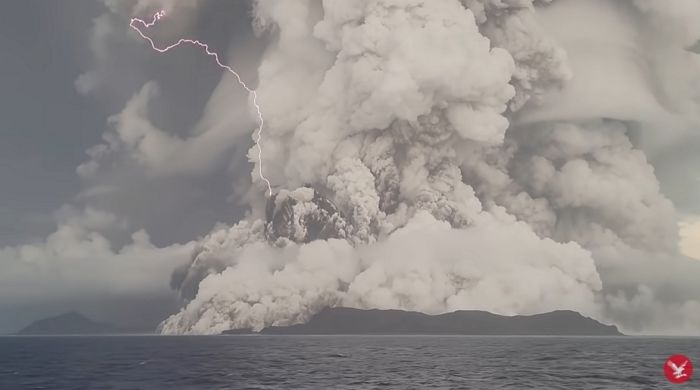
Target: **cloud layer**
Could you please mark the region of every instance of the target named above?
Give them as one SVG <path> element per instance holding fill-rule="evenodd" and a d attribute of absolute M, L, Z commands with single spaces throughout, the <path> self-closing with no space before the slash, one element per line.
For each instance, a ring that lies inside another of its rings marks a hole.
<path fill-rule="evenodd" d="M 180 2 L 162 0 L 106 1 L 106 13 L 95 21 L 91 43 L 93 63 L 75 83 L 78 90 L 114 109 L 101 143 L 89 149 L 87 159 L 77 170 L 85 186 L 71 207 L 59 213 L 56 233 L 36 243 L 0 249 L 9 277 L 0 290 L 13 301 L 30 302 L 48 294 L 79 294 L 84 291 L 152 295 L 164 290 L 168 279 L 182 301 L 182 309 L 165 320 L 158 329 L 169 334 L 210 334 L 233 328 L 258 328 L 302 322 L 324 307 L 399 308 L 435 313 L 461 309 L 481 309 L 503 314 L 523 314 L 570 308 L 633 332 L 699 334 L 700 264 L 677 253 L 679 211 L 664 193 L 669 175 L 658 176 L 658 167 L 676 167 L 678 144 L 694 144 L 698 123 L 698 55 L 688 50 L 700 36 L 694 23 L 700 11 L 694 2 L 533 0 L 344 0 L 255 1 L 251 22 L 258 38 L 214 31 L 207 15 L 223 6 L 216 1 Z M 165 56 L 152 52 L 128 28 L 129 16 L 145 16 L 165 7 L 169 17 L 151 32 L 158 41 L 170 42 L 186 35 L 207 38 L 256 89 L 265 121 L 261 167 L 250 136 L 256 125 L 246 93 L 195 50 L 183 49 Z M 272 184 L 276 195 L 266 199 L 260 168 Z M 245 42 L 266 43 L 264 53 Z M 32 283 L 45 286 L 34 290 L 21 287 Z"/>
<path fill-rule="evenodd" d="M 160 326 L 164 333 L 215 333 L 228 328 L 259 328 L 302 321 L 326 305 L 411 309 L 435 313 L 458 309 L 480 309 L 507 314 L 540 312 L 560 308 L 574 309 L 632 331 L 657 330 L 663 318 L 673 318 L 678 326 L 665 331 L 696 332 L 700 324 L 683 312 L 697 304 L 695 289 L 679 279 L 674 293 L 634 269 L 659 270 L 671 263 L 687 264 L 691 273 L 698 270 L 676 252 L 678 238 L 675 207 L 664 195 L 634 131 L 653 132 L 660 123 L 671 124 L 681 133 L 695 118 L 680 108 L 694 106 L 693 97 L 660 103 L 659 88 L 675 88 L 666 78 L 668 67 L 646 74 L 626 56 L 650 48 L 635 35 L 664 16 L 639 4 L 640 19 L 625 19 L 609 1 L 581 7 L 565 1 L 549 5 L 524 1 L 388 1 L 256 2 L 257 24 L 276 33 L 260 66 L 258 91 L 268 125 L 263 164 L 277 189 L 292 189 L 293 202 L 274 202 L 275 215 L 287 213 L 292 233 L 270 237 L 279 221 L 252 218 L 203 239 L 190 267 L 176 272 L 175 285 L 189 303 Z M 568 39 L 537 15 L 542 6 L 562 24 L 578 11 L 605 15 L 598 51 L 625 49 L 597 72 L 577 73 L 580 64 L 600 60 L 600 53 L 558 44 Z M 331 201 L 343 219 L 335 239 L 307 242 L 321 200 Z M 605 88 L 615 93 L 625 90 L 631 95 L 615 107 L 598 102 L 608 94 L 591 89 L 591 78 L 601 85 L 619 73 L 627 78 Z M 671 65 L 691 74 L 692 58 L 680 45 Z M 680 43 L 679 33 L 670 33 L 664 42 Z"/>

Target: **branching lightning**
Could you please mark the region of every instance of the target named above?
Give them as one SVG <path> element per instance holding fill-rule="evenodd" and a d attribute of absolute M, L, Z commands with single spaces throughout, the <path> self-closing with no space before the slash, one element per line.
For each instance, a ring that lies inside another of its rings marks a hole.
<path fill-rule="evenodd" d="M 262 160 L 262 149 L 261 144 L 264 121 L 260 106 L 257 101 L 257 94 L 255 90 L 248 87 L 237 72 L 232 68 L 221 61 L 219 55 L 210 49 L 209 45 L 198 40 L 183 38 L 168 46 L 162 47 L 158 47 L 152 38 L 147 35 L 143 31 L 138 25 L 140 25 L 145 29 L 155 26 L 159 20 L 165 16 L 165 10 L 155 13 L 151 22 L 147 22 L 138 18 L 132 18 L 130 22 L 130 27 L 134 29 L 137 33 L 149 43 L 152 49 L 160 53 L 164 53 L 183 44 L 189 44 L 197 46 L 203 49 L 208 56 L 213 57 L 217 65 L 222 69 L 227 71 L 236 77 L 237 81 L 246 91 L 252 95 L 252 101 L 256 110 L 258 118 L 259 126 L 255 134 L 254 138 L 258 151 L 258 173 L 260 178 L 266 183 L 268 191 L 268 195 L 272 196 L 272 190 L 270 181 L 263 175 Z"/>

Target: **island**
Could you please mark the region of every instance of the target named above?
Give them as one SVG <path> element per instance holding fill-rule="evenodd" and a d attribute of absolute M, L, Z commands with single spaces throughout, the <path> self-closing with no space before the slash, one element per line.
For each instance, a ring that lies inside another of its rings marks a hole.
<path fill-rule="evenodd" d="M 119 329 L 113 325 L 94 321 L 76 312 L 69 312 L 57 316 L 38 320 L 34 322 L 17 332 L 17 335 L 82 335 L 107 334 L 120 333 Z"/>
<path fill-rule="evenodd" d="M 546 313 L 531 315 L 504 316 L 482 311 L 469 310 L 452 312 L 438 315 L 430 315 L 418 312 L 398 310 L 366 310 L 340 307 L 325 309 L 315 315 L 306 323 L 287 326 L 275 326 L 262 329 L 259 333 L 264 334 L 299 335 L 355 334 L 370 335 L 504 335 L 573 336 L 620 336 L 623 334 L 613 325 L 606 325 L 573 311 L 561 310 Z M 241 334 L 254 332 L 244 329 L 235 329 L 222 333 L 227 334 Z"/>

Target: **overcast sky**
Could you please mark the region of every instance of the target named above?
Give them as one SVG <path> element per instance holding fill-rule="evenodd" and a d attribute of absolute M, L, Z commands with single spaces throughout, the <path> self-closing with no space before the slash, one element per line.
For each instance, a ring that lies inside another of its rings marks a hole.
<path fill-rule="evenodd" d="M 75 309 L 101 319 L 139 327 L 152 327 L 180 305 L 169 286 L 171 270 L 187 262 L 197 239 L 209 232 L 217 223 L 232 224 L 244 216 L 248 208 L 252 166 L 246 157 L 255 123 L 248 110 L 248 95 L 195 48 L 186 48 L 164 56 L 155 54 L 128 29 L 128 20 L 138 1 L 56 0 L 4 0 L 0 7 L 0 273 L 18 276 L 0 280 L 0 333 L 11 332 L 39 317 Z M 253 33 L 250 3 L 245 1 L 205 0 L 196 13 L 185 10 L 172 16 L 177 23 L 156 38 L 167 39 L 190 34 L 208 42 L 228 59 L 253 86 L 257 83 L 257 69 L 268 38 Z M 648 155 L 661 185 L 661 192 L 673 202 L 681 220 L 681 246 L 685 254 L 700 258 L 700 137 L 684 128 L 685 136 L 662 142 L 647 139 Z M 149 135 L 131 132 L 145 107 L 164 152 L 153 156 L 144 151 L 139 139 Z M 520 125 L 570 113 L 565 94 L 557 103 L 519 117 Z M 552 23 L 558 16 L 549 14 L 541 22 L 557 34 L 564 47 L 577 54 L 576 37 L 568 34 L 569 24 Z M 603 117 L 640 110 L 637 100 L 618 96 L 608 98 L 630 104 L 610 103 L 598 114 Z M 573 85 L 569 101 L 580 103 L 579 85 Z M 34 273 L 27 278 L 27 263 Z M 109 137 L 120 139 L 118 148 Z M 147 18 L 150 7 L 139 15 Z"/>
<path fill-rule="evenodd" d="M 218 222 L 229 222 L 241 215 L 240 198 L 249 184 L 249 167 L 244 154 L 252 142 L 248 134 L 237 134 L 225 143 L 222 150 L 193 174 L 150 176 L 118 162 L 91 179 L 80 179 L 77 167 L 89 160 L 88 149 L 101 142 L 103 133 L 109 129 L 108 117 L 122 111 L 125 102 L 148 80 L 159 80 L 164 97 L 155 115 L 169 132 L 182 135 L 190 131 L 222 74 L 197 52 L 185 50 L 166 60 L 152 55 L 141 43 L 127 34 L 128 20 L 125 16 L 108 20 L 105 25 L 119 30 L 116 38 L 98 36 L 96 18 L 108 12 L 103 2 L 92 0 L 57 1 L 13 0 L 0 4 L 0 161 L 0 248 L 42 241 L 70 214 L 88 205 L 117 214 L 129 222 L 129 229 L 106 232 L 117 250 L 135 229 L 145 228 L 154 244 L 162 246 L 187 242 L 206 233 Z M 93 299 L 70 295 L 56 303 L 0 301 L 0 332 L 13 330 L 38 316 L 76 308 L 88 313 L 142 325 L 152 326 L 176 307 L 173 295 L 129 298 L 121 296 Z M 254 77 L 255 64 L 261 45 L 252 36 L 249 5 L 244 2 L 214 1 L 201 17 L 214 22 L 197 29 L 198 33 L 223 51 L 230 45 L 253 59 L 246 62 L 245 76 Z M 80 76 L 94 70 L 102 73 L 104 83 L 82 93 L 76 83 Z M 96 58 L 95 46 L 104 45 L 106 52 L 110 44 L 116 47 L 107 58 Z M 245 126 L 251 121 L 244 113 L 234 120 Z M 240 100 L 248 98 L 230 85 Z M 170 273 L 164 269 L 163 279 L 166 286 Z M 109 299 L 113 308 L 105 310 L 105 299 Z M 123 313 L 146 313 L 146 319 L 141 315 L 128 316 Z M 231 156 L 219 159 L 228 149 Z M 110 67 L 98 61 L 114 62 Z M 9 259 L 0 259 L 0 267 Z"/>
<path fill-rule="evenodd" d="M 3 2 L 0 17 L 0 52 L 2 68 L 0 83 L 3 92 L 0 96 L 0 124 L 2 139 L 0 146 L 0 178 L 4 186 L 0 196 L 0 245 L 7 245 L 50 233 L 53 212 L 76 194 L 80 184 L 74 168 L 85 158 L 85 149 L 99 140 L 106 114 L 103 106 L 78 94 L 73 83 L 81 72 L 81 58 L 87 58 L 87 34 L 93 19 L 103 7 L 98 3 L 90 0 L 67 2 L 19 1 Z"/>

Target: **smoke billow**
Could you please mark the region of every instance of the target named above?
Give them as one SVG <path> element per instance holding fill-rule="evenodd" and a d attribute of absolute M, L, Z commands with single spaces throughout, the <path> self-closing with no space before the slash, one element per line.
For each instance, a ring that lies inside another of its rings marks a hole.
<path fill-rule="evenodd" d="M 302 322 L 324 307 L 341 305 L 365 308 L 404 309 L 435 313 L 461 309 L 480 309 L 502 314 L 525 314 L 567 308 L 635 330 L 656 329 L 662 317 L 682 318 L 683 331 L 697 331 L 700 321 L 683 315 L 685 310 L 699 306 L 682 287 L 673 293 L 645 283 L 652 278 L 636 273 L 639 264 L 669 258 L 678 263 L 676 217 L 673 205 L 663 194 L 645 153 L 633 140 L 631 118 L 578 113 L 571 119 L 536 113 L 548 104 L 548 94 L 564 92 L 577 73 L 563 48 L 545 31 L 537 17 L 538 9 L 558 6 L 547 1 L 509 0 L 448 0 L 282 1 L 258 0 L 254 9 L 257 28 L 274 36 L 259 68 L 258 98 L 265 118 L 262 169 L 277 191 L 265 202 L 254 203 L 251 216 L 231 227 L 219 228 L 198 242 L 190 263 L 174 272 L 171 284 L 187 302 L 182 309 L 160 324 L 162 333 L 217 333 L 230 328 L 260 328 Z M 257 148 L 252 148 L 248 157 L 256 164 L 251 177 L 262 193 L 266 190 L 258 175 Z M 639 14 L 658 16 L 651 5 L 639 0 Z M 677 303 L 659 312 L 666 299 Z"/>

